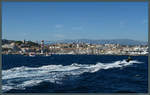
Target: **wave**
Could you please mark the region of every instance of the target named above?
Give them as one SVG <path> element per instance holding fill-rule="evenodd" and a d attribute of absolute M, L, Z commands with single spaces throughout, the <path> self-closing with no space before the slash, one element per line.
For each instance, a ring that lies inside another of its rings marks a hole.
<path fill-rule="evenodd" d="M 70 65 L 65 66 L 61 65 L 49 65 L 35 68 L 22 66 L 23 67 L 17 67 L 7 70 L 2 70 L 2 82 L 3 80 L 2 91 L 4 92 L 8 91 L 12 89 L 26 89 L 24 88 L 29 87 L 37 85 L 42 82 L 49 82 L 58 84 L 62 84 L 61 80 L 68 76 L 78 76 L 86 72 L 91 73 L 97 72 L 98 71 L 102 69 L 118 68 L 130 65 L 137 63 L 143 63 L 135 60 L 128 62 L 127 63 L 124 59 L 123 61 L 118 61 L 111 63 L 103 63 L 99 62 L 96 64 L 80 64 L 74 63 Z"/>

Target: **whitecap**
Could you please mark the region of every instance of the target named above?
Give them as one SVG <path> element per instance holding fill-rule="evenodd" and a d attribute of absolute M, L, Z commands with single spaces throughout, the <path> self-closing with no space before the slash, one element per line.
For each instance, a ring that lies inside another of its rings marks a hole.
<path fill-rule="evenodd" d="M 48 82 L 59 84 L 62 84 L 61 80 L 62 80 L 67 76 L 77 76 L 82 74 L 86 72 L 91 73 L 97 72 L 98 71 L 102 69 L 120 68 L 126 66 L 131 65 L 137 63 L 143 63 L 135 60 L 128 62 L 127 63 L 124 59 L 123 61 L 118 61 L 111 63 L 103 63 L 99 62 L 96 64 L 82 64 L 74 63 L 70 65 L 65 66 L 61 65 L 50 65 L 38 67 L 32 68 L 34 67 L 27 67 L 23 66 L 21 67 L 17 67 L 7 70 L 2 70 L 2 80 L 5 81 L 5 84 L 2 85 L 2 88 L 3 92 L 8 91 L 12 89 L 24 89 L 26 87 L 34 86 L 39 84 L 39 83 L 47 81 Z M 17 83 L 14 82 L 18 81 L 17 82 Z"/>

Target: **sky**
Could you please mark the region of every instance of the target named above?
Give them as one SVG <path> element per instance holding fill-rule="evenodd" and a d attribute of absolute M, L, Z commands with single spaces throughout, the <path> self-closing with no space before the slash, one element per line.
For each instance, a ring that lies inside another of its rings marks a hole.
<path fill-rule="evenodd" d="M 2 38 L 4 39 L 15 40 L 25 40 L 23 39 L 30 40 L 52 40 L 75 39 L 130 39 L 142 41 L 148 41 L 148 2 L 2 2 Z"/>

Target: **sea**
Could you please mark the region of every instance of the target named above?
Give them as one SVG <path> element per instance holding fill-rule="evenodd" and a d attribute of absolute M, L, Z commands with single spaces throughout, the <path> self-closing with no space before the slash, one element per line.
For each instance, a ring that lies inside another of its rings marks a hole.
<path fill-rule="evenodd" d="M 124 61 L 128 58 L 128 56 L 114 55 L 62 55 L 40 56 L 35 56 L 35 57 L 20 55 L 2 55 L 2 92 L 5 93 L 148 93 L 148 56 L 130 56 L 133 60 L 129 62 Z"/>

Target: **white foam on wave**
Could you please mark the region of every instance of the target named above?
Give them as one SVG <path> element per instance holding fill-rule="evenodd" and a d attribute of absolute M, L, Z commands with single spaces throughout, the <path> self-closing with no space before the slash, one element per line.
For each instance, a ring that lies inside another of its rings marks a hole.
<path fill-rule="evenodd" d="M 123 61 L 118 61 L 111 63 L 103 63 L 97 62 L 99 63 L 92 65 L 94 64 L 80 64 L 74 63 L 70 65 L 65 66 L 61 65 L 50 65 L 39 67 L 34 68 L 30 67 L 25 67 L 25 66 L 13 68 L 8 70 L 3 70 L 2 73 L 2 80 L 6 83 L 3 83 L 2 89 L 4 92 L 13 89 L 24 89 L 26 87 L 34 86 L 39 84 L 40 83 L 44 81 L 54 83 L 59 84 L 63 83 L 60 81 L 65 78 L 67 76 L 72 76 L 76 75 L 77 76 L 86 72 L 93 73 L 98 71 L 102 69 L 104 69 L 117 68 L 126 66 L 131 65 L 135 63 L 143 63 L 135 60 L 128 62 L 127 63 L 124 59 Z"/>

